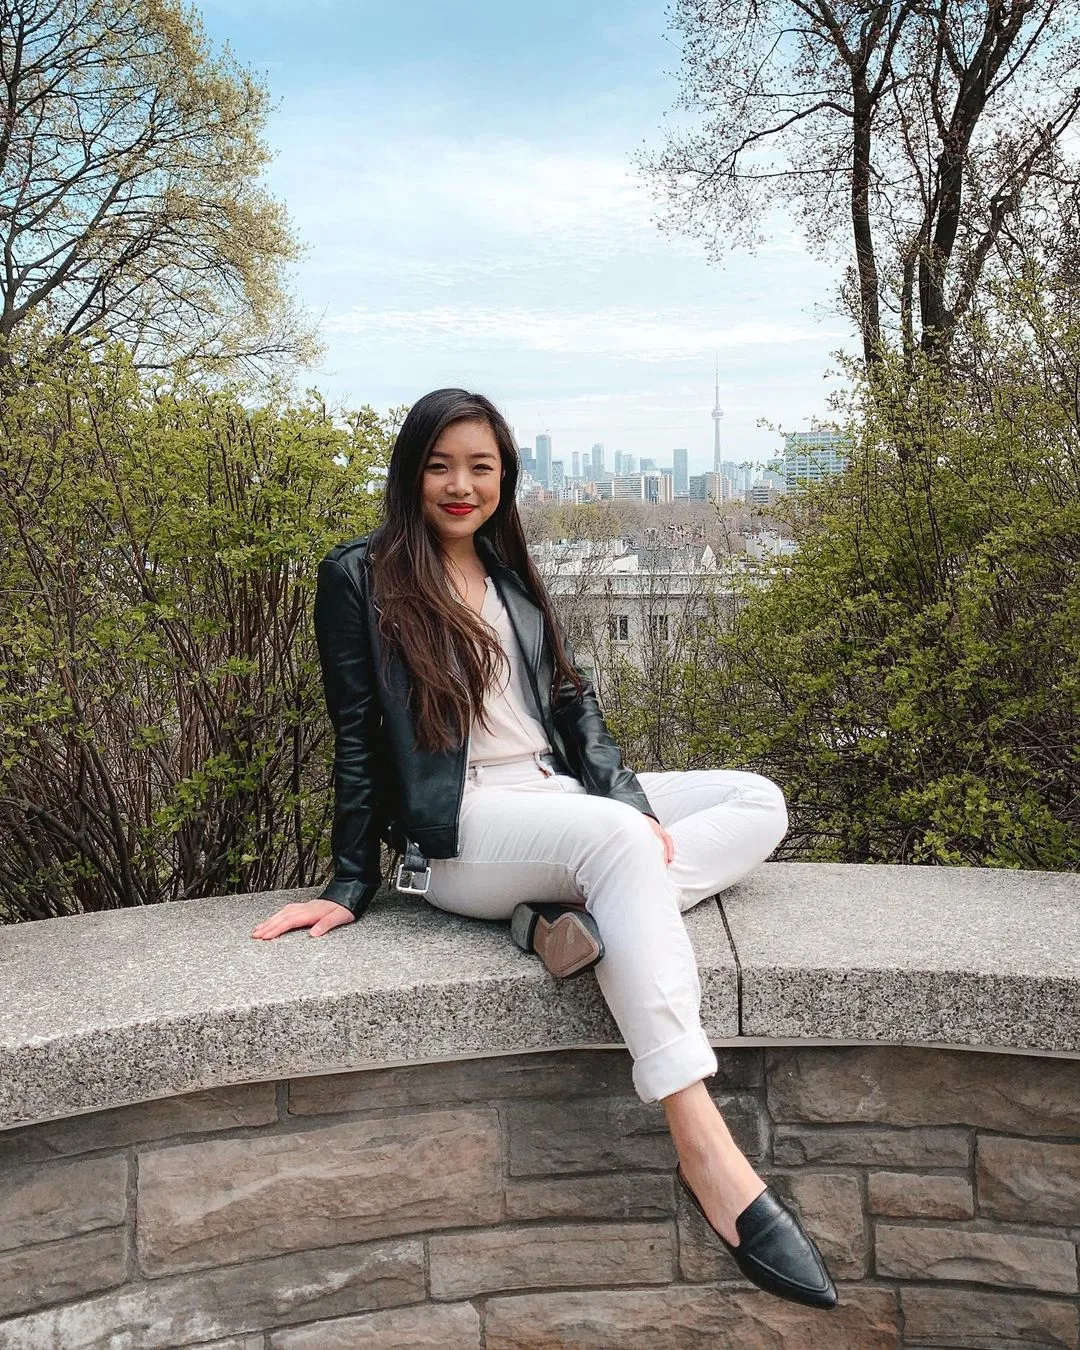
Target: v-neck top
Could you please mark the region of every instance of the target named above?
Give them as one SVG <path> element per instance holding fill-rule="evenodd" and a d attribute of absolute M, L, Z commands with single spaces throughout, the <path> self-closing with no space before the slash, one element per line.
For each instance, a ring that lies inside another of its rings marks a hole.
<path fill-rule="evenodd" d="M 487 731 L 475 717 L 470 730 L 469 764 L 492 764 L 531 755 L 536 751 L 548 753 L 551 747 L 542 723 L 530 712 L 531 702 L 527 671 L 521 649 L 498 591 L 489 573 L 485 581 L 485 596 L 479 615 L 496 633 L 508 659 L 509 669 L 504 668 L 497 676 L 495 685 L 485 693 L 484 711 L 491 729 Z"/>

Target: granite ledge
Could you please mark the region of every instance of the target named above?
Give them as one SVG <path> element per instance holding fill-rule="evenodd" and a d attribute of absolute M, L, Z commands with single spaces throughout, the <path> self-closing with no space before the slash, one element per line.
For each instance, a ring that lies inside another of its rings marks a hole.
<path fill-rule="evenodd" d="M 256 923 L 289 900 L 309 898 L 315 889 L 217 897 L 0 927 L 0 1130 L 218 1086 L 398 1064 L 539 1050 L 619 1046 L 622 1039 L 591 974 L 560 983 L 511 943 L 507 926 L 436 912 L 417 899 L 384 891 L 360 921 L 314 941 L 303 929 L 266 943 L 249 937 Z M 713 1044 L 892 1042 L 959 1045 L 1080 1056 L 1080 876 L 976 869 L 768 863 L 741 884 L 684 914 L 701 972 L 703 1026 Z"/>

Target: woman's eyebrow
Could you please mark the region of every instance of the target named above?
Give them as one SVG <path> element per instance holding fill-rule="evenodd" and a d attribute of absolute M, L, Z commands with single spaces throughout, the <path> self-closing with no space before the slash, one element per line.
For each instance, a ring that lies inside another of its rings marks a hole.
<path fill-rule="evenodd" d="M 494 459 L 498 457 L 495 452 L 485 451 L 468 452 L 471 458 L 489 458 Z M 431 453 L 430 458 L 440 457 L 445 458 L 449 457 L 449 452 L 433 450 Z"/>

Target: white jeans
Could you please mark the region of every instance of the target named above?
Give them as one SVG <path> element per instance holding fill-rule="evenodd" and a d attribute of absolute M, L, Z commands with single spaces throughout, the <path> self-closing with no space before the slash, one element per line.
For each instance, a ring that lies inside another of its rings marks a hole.
<path fill-rule="evenodd" d="M 770 779 L 753 773 L 721 769 L 637 773 L 637 777 L 660 821 L 674 841 L 674 860 L 666 865 L 663 844 L 642 812 L 625 803 L 589 794 L 578 778 L 556 774 L 535 755 L 504 764 L 475 766 L 468 771 L 461 808 L 459 858 L 432 859 L 428 901 L 444 911 L 489 920 L 507 920 L 519 901 L 583 902 L 598 926 L 606 954 L 592 970 L 633 1060 L 633 1085 L 643 1102 L 656 1101 L 718 1071 L 718 1060 L 700 1025 L 700 986 L 695 956 L 680 913 L 734 884 L 769 856 L 788 831 L 784 794 Z"/>

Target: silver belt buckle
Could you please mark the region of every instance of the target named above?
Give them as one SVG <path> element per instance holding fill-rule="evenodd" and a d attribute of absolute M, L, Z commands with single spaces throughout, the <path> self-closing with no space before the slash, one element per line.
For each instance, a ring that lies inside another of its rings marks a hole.
<path fill-rule="evenodd" d="M 431 870 L 430 865 L 421 871 L 407 868 L 404 863 L 398 865 L 396 885 L 396 890 L 403 893 L 423 895 L 429 890 Z M 418 875 L 422 876 L 423 885 L 406 884 L 404 878 L 407 877 L 411 880 Z"/>

